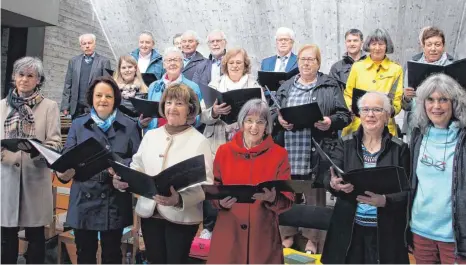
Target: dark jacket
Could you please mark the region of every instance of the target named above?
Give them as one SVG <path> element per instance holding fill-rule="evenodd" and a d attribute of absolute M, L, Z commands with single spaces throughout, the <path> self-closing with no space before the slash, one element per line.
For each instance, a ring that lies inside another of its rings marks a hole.
<path fill-rule="evenodd" d="M 145 73 L 150 73 L 154 74 L 157 78 L 158 80 L 161 79 L 164 72 L 163 66 L 162 55 L 161 55 L 154 49 L 152 49 L 150 61 Z M 135 50 L 130 54 L 137 62 L 139 58 L 139 48 Z"/>
<path fill-rule="evenodd" d="M 340 88 L 343 90 L 345 89 L 346 83 L 352 66 L 355 61 L 354 60 L 351 56 L 349 56 L 347 52 L 343 55 L 343 56 L 342 60 L 338 61 L 332 65 L 332 66 L 329 72 L 329 76 L 339 81 Z M 360 59 L 361 60 L 365 59 L 367 55 L 362 52 Z"/>
<path fill-rule="evenodd" d="M 455 150 L 453 164 L 453 169 L 452 194 L 451 201 L 453 217 L 453 230 L 455 242 L 455 253 L 466 259 L 466 128 L 462 128 L 459 133 L 458 140 Z M 420 148 L 423 136 L 419 128 L 414 128 L 411 135 L 411 190 L 408 203 L 408 225 L 411 220 L 412 207 L 417 190 L 418 178 L 416 173 L 417 163 L 420 151 Z M 412 234 L 410 228 L 407 228 L 407 243 L 412 247 Z"/>
<path fill-rule="evenodd" d="M 212 78 L 211 74 L 212 70 L 213 59 L 212 61 L 213 57 L 211 53 L 208 58 L 201 62 L 201 63 L 197 64 L 195 72 L 193 76 L 192 81 L 199 85 L 202 84 L 207 85 L 211 82 Z M 226 54 L 226 49 L 225 52 Z"/>
<path fill-rule="evenodd" d="M 70 198 L 66 224 L 72 228 L 103 231 L 115 229 L 123 228 L 132 224 L 132 197 L 131 193 L 119 191 L 113 187 L 111 175 L 105 170 L 86 181 L 79 181 L 75 178 L 72 184 L 70 194 Z M 101 143 L 109 146 L 111 150 L 123 159 L 123 163 L 128 165 L 131 161 L 133 154 L 137 152 L 140 142 L 140 134 L 138 131 L 137 123 L 125 115 L 118 111 L 115 121 L 109 130 L 105 133 L 95 124 L 89 113 L 73 120 L 63 152 L 65 153 L 78 144 L 92 137 L 96 139 Z"/>
<path fill-rule="evenodd" d="M 341 90 L 339 89 L 337 81 L 322 73 L 318 72 L 317 84 L 312 95 L 311 102 L 317 102 L 323 115 L 328 117 L 332 120 L 331 127 L 326 131 L 321 131 L 313 127 L 311 134 L 316 141 L 322 144 L 322 148 L 326 151 L 331 152 L 336 144 L 338 137 L 337 131 L 342 129 L 350 123 L 350 114 L 346 106 Z M 320 157 L 312 146 L 311 150 L 312 152 L 310 161 L 312 170 L 311 178 L 316 178 L 316 185 L 322 184 L 324 175 L 328 173 L 329 163 L 325 161 L 321 161 Z M 281 107 L 286 107 L 289 92 L 293 84 L 296 77 L 293 77 L 281 85 L 276 94 L 277 99 Z M 278 115 L 274 116 L 274 126 L 273 135 L 276 143 L 284 147 L 284 129 L 278 121 Z M 324 170 L 322 172 L 322 165 Z"/>
<path fill-rule="evenodd" d="M 268 57 L 262 60 L 260 70 L 263 71 L 272 71 L 272 73 L 275 69 L 276 61 L 278 57 L 277 55 L 273 55 L 275 56 Z M 290 57 L 285 68 L 285 72 L 289 72 L 298 67 L 297 60 L 297 56 L 293 53 L 291 51 Z"/>
<path fill-rule="evenodd" d="M 68 110 L 70 113 L 70 115 L 74 115 L 77 107 L 79 94 L 79 85 L 81 69 L 81 65 L 84 54 L 79 55 L 74 57 L 69 61 L 68 65 L 62 97 L 61 106 L 61 111 Z M 97 53 L 95 53 L 92 66 L 91 71 L 89 78 L 88 85 L 89 85 L 98 77 L 106 75 L 109 75 L 105 69 L 110 69 L 111 67 L 109 59 Z"/>
<path fill-rule="evenodd" d="M 404 243 L 405 238 L 407 202 L 409 187 L 408 180 L 401 183 L 403 192 L 391 194 L 385 194 L 386 198 L 386 206 L 377 208 L 378 229 L 377 227 L 379 260 L 383 264 L 389 263 L 396 264 L 409 264 L 408 252 Z M 357 206 L 356 200 L 348 196 L 343 192 L 337 192 L 330 187 L 330 178 L 326 178 L 324 182 L 327 189 L 333 193 L 337 198 L 326 239 L 321 261 L 325 264 L 345 263 L 347 254 L 351 244 L 353 227 Z M 363 134 L 362 125 L 359 130 L 342 138 L 336 148 L 334 160 L 345 172 L 364 167 L 362 147 L 361 148 Z M 381 153 L 377 160 L 377 166 L 399 166 L 404 168 L 409 177 L 409 167 L 410 157 L 408 145 L 397 138 L 390 135 L 386 127 L 383 133 Z"/>
<path fill-rule="evenodd" d="M 206 59 L 202 54 L 197 51 L 195 53 L 190 60 L 187 65 L 183 68 L 182 73 L 187 79 L 192 80 L 197 69 L 197 66 L 204 62 Z"/>

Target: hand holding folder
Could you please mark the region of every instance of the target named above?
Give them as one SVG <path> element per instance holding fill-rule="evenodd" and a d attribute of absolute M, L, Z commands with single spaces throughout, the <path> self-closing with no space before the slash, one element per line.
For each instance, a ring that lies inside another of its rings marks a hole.
<path fill-rule="evenodd" d="M 454 62 L 449 65 L 445 66 L 428 64 L 410 61 L 408 61 L 408 83 L 409 87 L 416 89 L 426 78 L 433 74 L 438 73 L 443 73 L 453 78 L 466 90 L 466 58 Z"/>
<path fill-rule="evenodd" d="M 336 174 L 343 179 L 346 183 L 350 183 L 354 186 L 354 190 L 350 193 L 354 196 L 361 195 L 365 195 L 365 191 L 369 191 L 378 194 L 388 194 L 400 192 L 402 191 L 402 187 L 407 185 L 408 182 L 405 170 L 403 168 L 396 166 L 391 166 L 368 168 L 364 168 L 356 169 L 346 172 L 339 168 L 331 158 L 326 154 L 318 143 L 313 139 L 312 139 L 314 146 L 323 159 L 328 160 L 331 164 Z"/>
<path fill-rule="evenodd" d="M 159 102 L 134 97 L 129 99 L 138 113 L 143 115 L 144 118 L 148 117 L 152 117 L 159 118 L 161 117 L 159 113 Z"/>
<path fill-rule="evenodd" d="M 294 76 L 299 73 L 299 68 L 295 68 L 289 72 L 284 72 L 262 71 L 258 71 L 258 81 L 260 85 L 270 87 L 268 88 L 272 91 L 277 91 L 281 85 L 281 82 L 288 80 Z"/>
<path fill-rule="evenodd" d="M 256 98 L 260 99 L 262 95 L 261 88 L 246 88 L 228 91 L 229 92 L 220 92 L 217 90 L 208 86 L 201 84 L 200 87 L 205 103 L 208 108 L 212 107 L 217 100 L 217 104 L 227 103 L 225 104 L 231 107 L 231 112 L 227 115 L 221 115 L 220 119 L 224 121 L 228 124 L 231 124 L 237 121 L 237 117 L 241 109 L 245 103 L 251 99 Z"/>
<path fill-rule="evenodd" d="M 170 188 L 171 187 L 178 191 L 190 186 L 206 181 L 206 173 L 204 155 L 199 155 L 185 160 L 166 169 L 155 176 L 151 176 L 133 169 L 118 162 L 110 161 L 111 166 L 116 173 L 121 179 L 121 181 L 128 183 L 127 191 L 133 193 L 152 199 L 156 195 L 161 195 L 167 197 L 171 195 Z"/>
<path fill-rule="evenodd" d="M 294 125 L 293 129 L 309 128 L 313 128 L 315 123 L 324 119 L 321 111 L 317 102 L 307 104 L 298 106 L 281 108 L 280 113 L 285 121 Z"/>
<path fill-rule="evenodd" d="M 309 191 L 312 187 L 313 181 L 295 180 L 273 180 L 269 181 L 263 182 L 257 185 L 202 185 L 203 189 L 206 195 L 206 200 L 220 200 L 225 198 L 229 196 L 236 198 L 238 203 L 254 203 L 253 195 L 257 193 L 262 193 L 264 188 L 271 190 L 275 188 L 276 192 L 283 192 L 304 193 Z"/>
<path fill-rule="evenodd" d="M 40 141 L 36 139 L 16 138 L 12 138 L 14 139 L 1 139 L 1 147 L 3 147 L 9 151 L 11 152 L 15 152 L 22 151 L 28 153 L 34 152 L 35 150 L 34 146 L 31 144 L 31 140 L 32 141 L 40 143 Z"/>

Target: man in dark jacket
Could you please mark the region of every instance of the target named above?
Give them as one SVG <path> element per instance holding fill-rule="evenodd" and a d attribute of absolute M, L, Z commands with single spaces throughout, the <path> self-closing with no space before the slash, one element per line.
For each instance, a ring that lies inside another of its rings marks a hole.
<path fill-rule="evenodd" d="M 345 44 L 347 52 L 344 52 L 343 59 L 333 64 L 329 72 L 329 76 L 335 78 L 339 83 L 340 87 L 344 90 L 346 85 L 347 80 L 352 66 L 354 62 L 364 59 L 366 56 L 361 50 L 363 42 L 363 36 L 362 32 L 358 29 L 349 29 L 345 34 Z"/>
<path fill-rule="evenodd" d="M 96 40 L 96 36 L 93 34 L 84 34 L 79 37 L 80 48 L 84 53 L 74 57 L 69 61 L 65 81 L 61 105 L 61 110 L 64 115 L 70 114 L 73 119 L 87 112 L 88 108 L 86 101 L 86 92 L 92 81 L 98 77 L 108 74 L 105 69 L 109 69 L 111 68 L 109 59 L 95 52 Z"/>
<path fill-rule="evenodd" d="M 207 38 L 209 48 L 211 53 L 208 58 L 198 65 L 193 77 L 192 81 L 198 84 L 208 85 L 212 80 L 214 80 L 222 75 L 221 70 L 221 61 L 226 52 L 225 48 L 227 44 L 226 36 L 223 31 L 215 30 L 210 32 Z"/>
<path fill-rule="evenodd" d="M 197 69 L 197 66 L 202 63 L 206 59 L 202 54 L 197 51 L 197 48 L 199 44 L 199 38 L 196 32 L 191 30 L 186 31 L 182 34 L 181 39 L 182 50 L 184 58 L 183 60 L 184 66 L 182 73 L 187 79 L 192 80 Z"/>

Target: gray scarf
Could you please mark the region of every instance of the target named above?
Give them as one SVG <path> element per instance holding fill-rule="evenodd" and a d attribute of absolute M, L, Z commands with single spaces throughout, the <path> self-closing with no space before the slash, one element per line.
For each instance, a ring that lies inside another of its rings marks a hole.
<path fill-rule="evenodd" d="M 418 62 L 428 64 L 435 65 L 439 65 L 443 66 L 447 65 L 451 63 L 448 58 L 446 52 L 444 52 L 440 58 L 440 59 L 434 62 L 430 62 L 432 63 L 426 61 L 425 54 L 423 53 L 421 58 L 420 58 Z"/>

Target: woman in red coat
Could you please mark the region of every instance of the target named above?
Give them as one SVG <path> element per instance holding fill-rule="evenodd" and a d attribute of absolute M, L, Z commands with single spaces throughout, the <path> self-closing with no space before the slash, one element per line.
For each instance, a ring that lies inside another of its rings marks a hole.
<path fill-rule="evenodd" d="M 253 263 L 270 264 L 284 263 L 281 241 L 279 230 L 278 215 L 290 208 L 295 197 L 292 193 L 278 192 L 264 188 L 263 192 L 254 194 L 255 202 L 250 204 L 242 203 L 236 203 L 237 198 L 227 197 L 219 201 L 213 201 L 214 206 L 219 209 L 216 225 L 213 231 L 210 253 L 208 259 L 208 263 L 222 264 L 231 263 Z M 274 180 L 290 180 L 290 168 L 286 150 L 274 143 L 270 135 L 272 127 L 271 115 L 267 105 L 259 99 L 254 99 L 247 102 L 239 113 L 238 120 L 240 130 L 231 141 L 219 147 L 214 162 L 214 170 L 215 184 L 222 185 L 242 184 L 255 185 L 265 181 Z"/>

